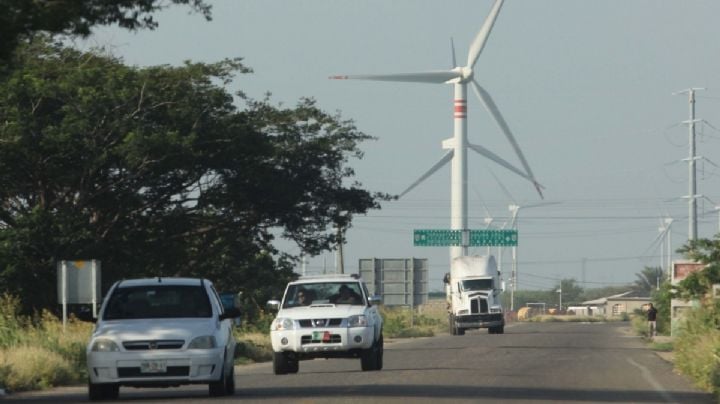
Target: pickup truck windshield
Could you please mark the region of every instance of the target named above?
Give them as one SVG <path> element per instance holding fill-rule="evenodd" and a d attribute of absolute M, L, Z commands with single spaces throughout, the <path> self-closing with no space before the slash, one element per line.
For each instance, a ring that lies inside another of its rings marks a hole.
<path fill-rule="evenodd" d="M 366 303 L 362 293 L 360 284 L 357 282 L 323 282 L 321 283 L 306 283 L 290 285 L 287 290 L 282 308 L 323 304 L 338 304 L 365 305 Z"/>
<path fill-rule="evenodd" d="M 461 281 L 461 290 L 467 291 L 489 290 L 493 288 L 493 279 L 474 279 L 470 280 Z"/>

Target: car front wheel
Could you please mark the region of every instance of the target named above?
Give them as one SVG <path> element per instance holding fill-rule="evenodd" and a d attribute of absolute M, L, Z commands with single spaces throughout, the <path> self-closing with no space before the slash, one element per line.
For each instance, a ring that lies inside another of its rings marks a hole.
<path fill-rule="evenodd" d="M 119 394 L 119 386 L 114 384 L 96 384 L 88 381 L 88 396 L 89 400 L 94 401 L 110 399 L 109 400 L 117 399 Z"/>
<path fill-rule="evenodd" d="M 217 397 L 227 395 L 233 395 L 235 392 L 234 366 L 232 366 L 229 372 L 225 372 L 224 367 L 220 379 L 216 382 L 211 382 L 208 387 L 209 395 L 213 397 Z"/>

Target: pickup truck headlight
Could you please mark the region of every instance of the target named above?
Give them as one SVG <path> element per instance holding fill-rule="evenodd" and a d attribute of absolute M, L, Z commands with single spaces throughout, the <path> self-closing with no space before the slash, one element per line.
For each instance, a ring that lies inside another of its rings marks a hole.
<path fill-rule="evenodd" d="M 364 315 L 353 315 L 348 318 L 348 326 L 349 328 L 354 327 L 366 327 L 368 324 L 367 317 Z"/>
<path fill-rule="evenodd" d="M 113 341 L 109 339 L 98 339 L 94 341 L 90 351 L 97 352 L 116 352 L 120 351 L 118 345 Z"/>
<path fill-rule="evenodd" d="M 214 336 L 209 335 L 207 336 L 200 336 L 193 339 L 190 343 L 187 349 L 212 349 L 216 347 L 216 341 Z"/>
<path fill-rule="evenodd" d="M 295 328 L 294 326 L 294 322 L 292 319 L 288 318 L 277 318 L 272 322 L 271 327 L 271 331 L 293 330 Z"/>

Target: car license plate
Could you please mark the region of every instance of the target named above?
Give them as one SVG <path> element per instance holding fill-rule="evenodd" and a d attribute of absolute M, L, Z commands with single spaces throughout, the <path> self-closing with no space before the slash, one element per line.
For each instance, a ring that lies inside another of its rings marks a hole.
<path fill-rule="evenodd" d="M 313 331 L 312 340 L 314 342 L 320 342 L 327 343 L 331 341 L 331 335 L 329 331 Z"/>
<path fill-rule="evenodd" d="M 166 373 L 167 365 L 166 361 L 162 360 L 156 360 L 154 361 L 141 361 L 141 373 Z"/>

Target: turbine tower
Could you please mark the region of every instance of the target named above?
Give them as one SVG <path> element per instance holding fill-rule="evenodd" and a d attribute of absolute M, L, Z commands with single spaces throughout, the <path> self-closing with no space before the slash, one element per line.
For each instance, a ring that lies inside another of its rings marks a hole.
<path fill-rule="evenodd" d="M 373 75 L 351 75 L 331 76 L 330 79 L 354 79 L 365 80 L 452 84 L 454 88 L 454 133 L 452 138 L 444 140 L 442 145 L 448 152 L 422 176 L 398 196 L 402 197 L 444 165 L 451 161 L 451 230 L 468 230 L 467 166 L 466 154 L 469 148 L 533 183 L 542 199 L 542 187 L 536 180 L 518 144 L 508 126 L 488 92 L 474 80 L 473 69 L 484 47 L 503 4 L 503 0 L 496 0 L 487 18 L 470 46 L 465 66 L 457 66 L 453 50 L 453 61 L 456 66 L 450 70 L 441 70 L 421 72 Z M 467 87 L 469 83 L 475 93 L 507 138 L 523 166 L 523 170 L 519 169 L 486 148 L 468 142 L 466 117 L 467 105 Z M 450 259 L 468 254 L 468 244 L 457 247 L 450 247 Z"/>

